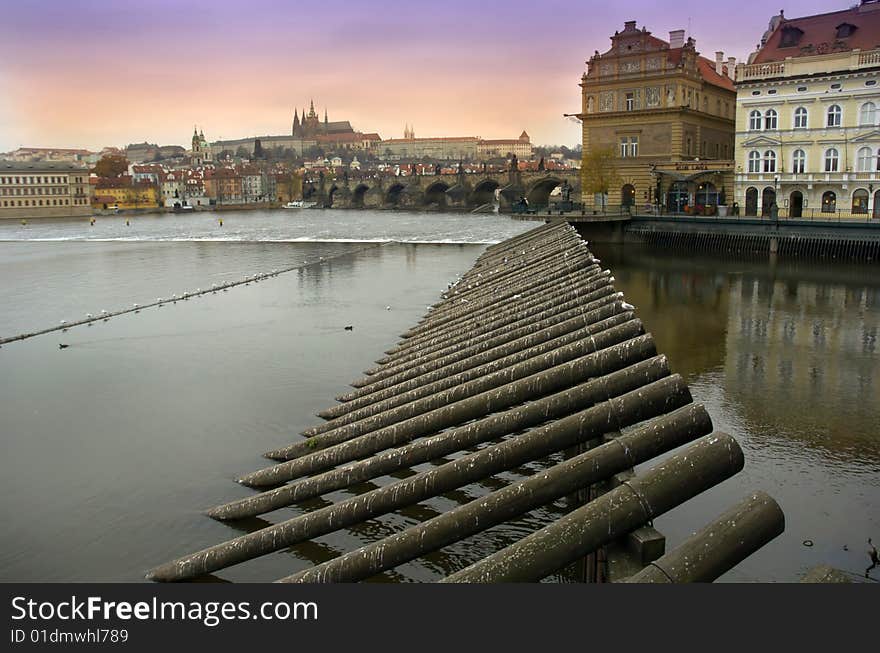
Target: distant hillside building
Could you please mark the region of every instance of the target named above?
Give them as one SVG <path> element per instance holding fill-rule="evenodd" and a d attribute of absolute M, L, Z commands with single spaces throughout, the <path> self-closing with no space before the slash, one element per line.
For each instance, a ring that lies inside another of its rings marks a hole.
<path fill-rule="evenodd" d="M 93 153 L 84 149 L 58 148 L 20 148 L 5 155 L 5 159 L 12 161 L 64 161 L 69 162 L 86 161 Z"/>
<path fill-rule="evenodd" d="M 864 0 L 857 6 L 841 11 L 789 19 L 781 13 L 773 18 L 756 52 L 737 71 L 736 198 L 746 215 L 768 214 L 774 203 L 783 217 L 832 216 L 840 212 L 880 217 L 880 1 Z"/>
<path fill-rule="evenodd" d="M 473 161 L 497 158 L 508 158 L 512 153 L 519 159 L 525 161 L 533 157 L 533 149 L 529 136 L 524 130 L 518 139 L 507 139 L 485 140 L 475 136 L 417 138 L 413 127 L 407 123 L 404 129 L 403 139 L 389 139 L 377 144 L 376 149 L 380 158 L 399 160 L 428 158 L 443 161 Z"/>
<path fill-rule="evenodd" d="M 533 155 L 533 150 L 530 138 L 526 131 L 523 131 L 518 139 L 508 139 L 480 140 L 478 144 L 477 155 L 480 160 L 485 160 L 497 158 L 507 158 L 511 153 L 521 160 L 530 160 Z"/>
<path fill-rule="evenodd" d="M 60 162 L 24 162 L 0 160 L 0 218 L 21 218 L 75 216 L 88 215 L 90 211 L 89 171 L 72 163 Z"/>
<path fill-rule="evenodd" d="M 717 52 L 715 62 L 700 56 L 693 38 L 685 38 L 685 30 L 672 31 L 667 42 L 636 26 L 636 21 L 626 21 L 623 30 L 611 36 L 611 48 L 601 55 L 597 50 L 588 62 L 588 70 L 581 78 L 582 98 L 583 162 L 598 148 L 613 148 L 620 184 L 608 189 L 607 199 L 588 191 L 586 178 L 583 199 L 586 207 L 656 204 L 668 212 L 678 212 L 697 205 L 713 207 L 732 192 L 736 94 L 733 83 L 734 63 L 730 58 L 725 64 L 722 52 Z"/>

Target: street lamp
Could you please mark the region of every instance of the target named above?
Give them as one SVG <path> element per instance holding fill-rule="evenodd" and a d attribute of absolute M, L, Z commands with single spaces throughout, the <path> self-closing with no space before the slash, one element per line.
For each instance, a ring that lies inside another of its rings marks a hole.
<path fill-rule="evenodd" d="M 771 216 L 774 220 L 778 222 L 778 208 L 779 182 L 780 178 L 778 174 L 774 176 L 774 198 L 773 203 L 771 207 Z"/>

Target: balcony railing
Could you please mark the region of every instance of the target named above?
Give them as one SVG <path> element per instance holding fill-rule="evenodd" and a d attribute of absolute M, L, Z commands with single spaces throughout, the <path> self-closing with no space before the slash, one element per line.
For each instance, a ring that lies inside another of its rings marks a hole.
<path fill-rule="evenodd" d="M 769 62 L 771 63 L 740 65 L 737 77 L 737 81 L 744 81 L 750 79 L 758 79 L 768 77 L 776 77 L 784 75 L 785 69 L 785 62 Z"/>
<path fill-rule="evenodd" d="M 872 50 L 874 51 L 860 52 L 859 55 L 859 59 L 858 61 L 859 65 L 867 66 L 880 64 L 880 50 Z"/>
<path fill-rule="evenodd" d="M 741 64 L 737 66 L 736 81 L 742 82 L 767 78 L 792 77 L 814 74 L 815 70 L 816 60 L 840 59 L 839 64 L 836 62 L 827 69 L 832 70 L 851 70 L 880 65 L 880 49 L 865 51 L 847 51 L 788 58 L 784 61 L 750 64 Z"/>

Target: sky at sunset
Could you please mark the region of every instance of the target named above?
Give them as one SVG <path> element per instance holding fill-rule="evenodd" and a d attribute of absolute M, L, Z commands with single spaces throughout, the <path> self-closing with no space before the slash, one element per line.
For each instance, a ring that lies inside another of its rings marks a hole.
<path fill-rule="evenodd" d="M 423 1 L 300 0 L 154 0 L 136 3 L 125 0 L 26 0 L 4 4 L 0 26 L 0 153 L 23 146 L 100 148 L 144 141 L 187 145 L 196 123 L 209 140 L 289 133 L 294 108 L 307 107 L 312 97 L 321 117 L 326 106 L 330 120 L 350 120 L 356 130 L 379 133 L 382 138 L 401 137 L 406 123 L 414 124 L 416 136 L 474 136 L 508 139 L 527 129 L 535 144 L 575 144 L 580 141 L 579 126 L 561 115 L 580 110 L 579 81 L 591 52 L 607 50 L 610 36 L 631 19 L 666 41 L 670 30 L 689 27 L 700 52 L 712 60 L 717 49 L 743 60 L 756 45 L 771 16 L 784 7 L 788 18 L 844 9 L 851 3 L 837 0 L 803 0 L 778 6 L 758 0 L 731 2 L 640 0 L 617 2 L 587 0 Z"/>

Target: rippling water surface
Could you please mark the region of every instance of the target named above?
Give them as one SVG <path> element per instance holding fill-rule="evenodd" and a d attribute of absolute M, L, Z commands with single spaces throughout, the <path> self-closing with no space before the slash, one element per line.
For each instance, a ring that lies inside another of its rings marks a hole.
<path fill-rule="evenodd" d="M 94 227 L 86 220 L 0 224 L 0 338 L 123 307 L 325 257 L 326 261 L 245 286 L 3 346 L 0 352 L 0 510 L 4 525 L 0 555 L 0 580 L 137 580 L 153 565 L 298 513 L 294 508 L 231 527 L 201 516 L 203 508 L 250 494 L 231 479 L 266 464 L 260 453 L 291 442 L 355 378 L 423 314 L 449 280 L 468 269 L 486 245 L 535 226 L 495 216 L 310 210 L 157 216 L 99 218 Z M 871 269 L 712 261 L 611 249 L 599 252 L 677 372 L 683 373 L 719 428 L 737 436 L 747 453 L 746 472 L 656 522 L 673 545 L 752 489 L 764 489 L 780 500 L 787 515 L 786 534 L 725 578 L 731 580 L 792 580 L 820 561 L 852 571 L 865 570 L 864 539 L 880 537 L 880 421 L 877 334 L 880 323 L 880 284 Z M 220 573 L 224 580 L 272 580 L 424 519 L 553 463 L 550 459 L 361 525 Z M 566 510 L 561 502 L 387 573 L 376 580 L 434 580 L 533 530 L 537 524 Z M 307 510 L 349 495 L 338 492 L 304 506 Z"/>
<path fill-rule="evenodd" d="M 880 537 L 880 276 L 876 267 L 816 262 L 722 260 L 690 255 L 674 255 L 632 247 L 598 247 L 598 251 L 657 343 L 658 350 L 668 355 L 672 369 L 686 377 L 695 400 L 704 402 L 717 429 L 735 436 L 745 451 L 745 471 L 654 522 L 672 542 L 687 536 L 753 490 L 762 489 L 778 500 L 786 516 L 786 532 L 725 576 L 725 580 L 798 580 L 811 566 L 829 564 L 862 578 L 868 563 L 866 539 Z"/>

